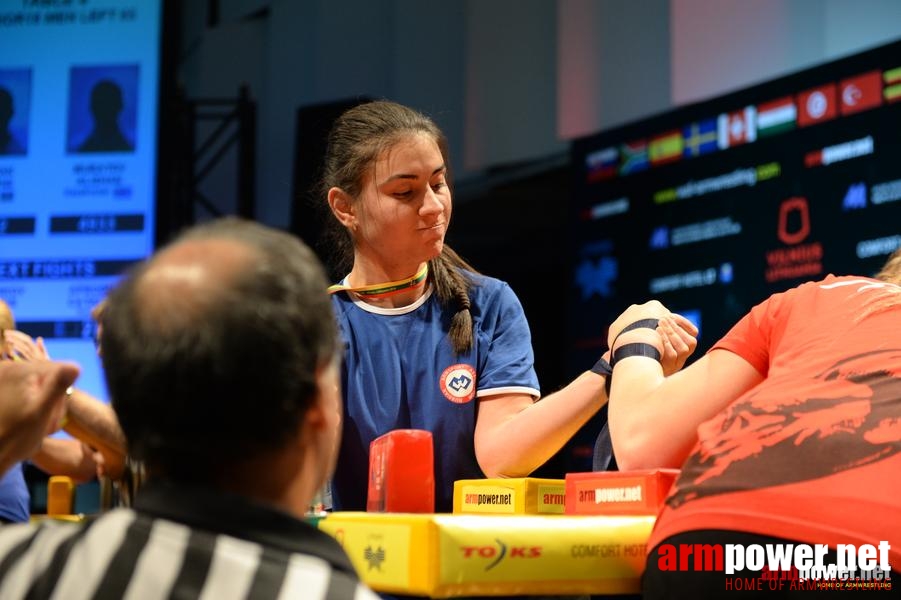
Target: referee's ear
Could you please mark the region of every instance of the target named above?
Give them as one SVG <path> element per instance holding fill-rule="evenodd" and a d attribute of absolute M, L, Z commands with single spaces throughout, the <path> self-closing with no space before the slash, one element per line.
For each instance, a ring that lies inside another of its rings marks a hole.
<path fill-rule="evenodd" d="M 343 407 L 340 387 L 339 364 L 337 360 L 331 360 L 318 368 L 316 376 L 317 386 L 316 398 L 304 418 L 306 427 L 304 433 L 311 436 L 307 448 L 315 449 L 316 454 L 313 458 L 320 462 L 324 472 L 323 483 L 332 473 L 336 463 L 342 429 Z"/>

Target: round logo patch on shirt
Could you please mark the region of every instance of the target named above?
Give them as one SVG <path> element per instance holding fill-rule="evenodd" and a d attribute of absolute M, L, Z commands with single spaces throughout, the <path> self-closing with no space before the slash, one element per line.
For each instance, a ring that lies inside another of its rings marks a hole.
<path fill-rule="evenodd" d="M 439 387 L 446 398 L 452 402 L 461 404 L 469 402 L 475 397 L 476 385 L 476 374 L 474 368 L 467 364 L 460 363 L 451 366 L 445 369 L 440 378 L 439 383 Z"/>

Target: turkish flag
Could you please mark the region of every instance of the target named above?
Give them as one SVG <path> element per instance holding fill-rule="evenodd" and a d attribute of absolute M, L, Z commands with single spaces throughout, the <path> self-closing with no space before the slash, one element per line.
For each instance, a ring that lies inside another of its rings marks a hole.
<path fill-rule="evenodd" d="M 855 77 L 842 80 L 839 85 L 840 112 L 843 116 L 879 106 L 882 101 L 882 74 L 878 69 Z"/>

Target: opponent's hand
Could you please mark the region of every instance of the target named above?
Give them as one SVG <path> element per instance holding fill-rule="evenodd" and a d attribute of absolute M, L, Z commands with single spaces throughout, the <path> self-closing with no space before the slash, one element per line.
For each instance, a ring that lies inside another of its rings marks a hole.
<path fill-rule="evenodd" d="M 668 376 L 680 370 L 697 347 L 697 329 L 692 322 L 681 315 L 674 314 L 659 321 L 657 331 L 663 343 L 663 353 L 661 359 L 664 375 Z"/>

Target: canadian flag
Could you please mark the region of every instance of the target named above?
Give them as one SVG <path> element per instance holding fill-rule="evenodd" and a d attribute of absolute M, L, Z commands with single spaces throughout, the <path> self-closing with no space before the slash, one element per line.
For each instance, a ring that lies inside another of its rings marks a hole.
<path fill-rule="evenodd" d="M 717 125 L 718 138 L 718 147 L 722 149 L 746 143 L 755 141 L 757 132 L 756 115 L 756 109 L 751 105 L 741 110 L 730 113 L 719 114 Z"/>

